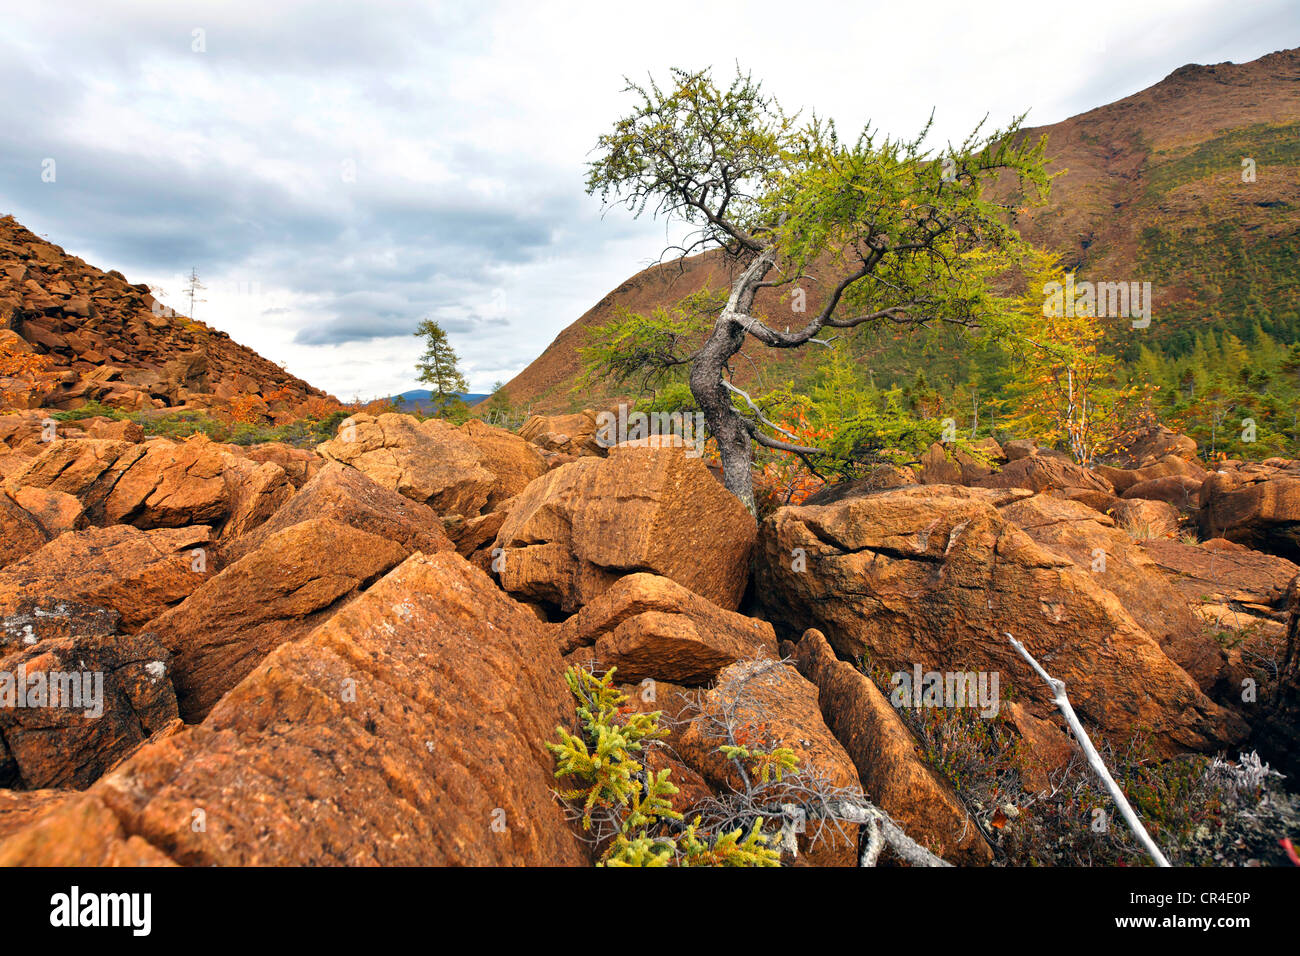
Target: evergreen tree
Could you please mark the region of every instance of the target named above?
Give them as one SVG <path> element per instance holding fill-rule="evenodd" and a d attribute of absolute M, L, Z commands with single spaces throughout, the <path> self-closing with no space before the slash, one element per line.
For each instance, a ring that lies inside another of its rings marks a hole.
<path fill-rule="evenodd" d="M 418 381 L 428 385 L 436 408 L 439 412 L 443 411 L 458 394 L 468 391 L 468 385 L 458 366 L 459 358 L 448 341 L 445 331 L 432 318 L 421 321 L 414 335 L 426 339 L 425 352 L 417 363 Z"/>

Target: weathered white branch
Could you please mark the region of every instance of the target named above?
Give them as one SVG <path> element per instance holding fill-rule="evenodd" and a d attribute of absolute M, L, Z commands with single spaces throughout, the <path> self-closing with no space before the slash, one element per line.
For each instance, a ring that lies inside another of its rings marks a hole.
<path fill-rule="evenodd" d="M 868 802 L 851 803 L 843 800 L 835 808 L 837 817 L 848 822 L 868 826 L 868 842 L 861 859 L 861 866 L 874 866 L 883 844 L 888 844 L 903 861 L 915 866 L 942 867 L 952 867 L 952 865 L 909 837 L 901 827 L 886 813 Z"/>
<path fill-rule="evenodd" d="M 1064 682 L 1050 676 L 1022 644 L 1009 633 L 1003 632 L 1012 645 L 1052 690 L 1054 701 L 1082 748 L 1089 765 L 1106 787 L 1128 826 L 1158 867 L 1170 867 L 1168 860 L 1149 835 L 1106 766 L 1080 722 L 1067 697 Z"/>

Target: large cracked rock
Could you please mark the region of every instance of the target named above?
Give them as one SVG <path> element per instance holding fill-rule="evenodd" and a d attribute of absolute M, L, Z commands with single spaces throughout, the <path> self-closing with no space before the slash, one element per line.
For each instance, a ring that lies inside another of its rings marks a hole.
<path fill-rule="evenodd" d="M 40 446 L 40 451 L 23 466 L 9 476 L 13 485 L 47 488 L 83 499 L 92 487 L 120 458 L 134 447 L 132 442 L 115 439 L 86 439 L 60 438 Z"/>
<path fill-rule="evenodd" d="M 1167 655 L 1192 676 L 1207 694 L 1220 682 L 1228 662 L 1221 646 L 1207 631 L 1186 600 L 1133 538 L 1115 525 L 1115 521 L 1077 502 L 1038 495 L 1001 506 L 1000 515 L 1024 531 L 1035 543 L 1063 557 L 1088 574 L 1089 578 L 1116 596 L 1126 612 L 1158 642 Z"/>
<path fill-rule="evenodd" d="M 777 657 L 778 648 L 773 629 L 768 622 L 723 610 L 668 578 L 642 573 L 625 576 L 563 624 L 558 633 L 561 650 L 568 659 L 602 671 L 614 666 L 621 681 L 639 682 L 646 678 L 694 687 L 712 681 L 722 669 L 736 661 L 758 657 Z"/>
<path fill-rule="evenodd" d="M 501 503 L 523 491 L 531 481 L 547 472 L 548 466 L 546 459 L 535 445 L 508 431 L 490 426 L 479 420 L 471 418 L 459 427 L 459 431 L 481 454 L 480 464 L 494 475 L 494 482 L 485 505 L 485 510 L 492 511 Z"/>
<path fill-rule="evenodd" d="M 211 578 L 180 604 L 144 625 L 140 632 L 152 634 L 174 654 L 173 676 L 182 717 L 188 722 L 200 721 L 217 701 L 277 646 L 303 636 L 411 553 L 399 543 L 323 517 L 295 524 L 266 538 L 262 545 Z"/>
<path fill-rule="evenodd" d="M 21 492 L 72 496 L 84 507 L 85 519 L 97 526 L 127 524 L 146 529 L 204 524 L 220 528 L 222 537 L 238 536 L 254 528 L 292 495 L 294 488 L 281 466 L 233 454 L 201 434 L 178 443 L 162 438 L 136 443 L 113 439 L 67 438 L 58 440 L 10 478 L 10 486 Z"/>
<path fill-rule="evenodd" d="M 215 571 L 208 559 L 213 543 L 209 526 L 142 530 L 125 524 L 67 533 L 0 571 L 0 616 L 14 614 L 35 595 L 51 601 L 79 602 L 119 612 L 124 630 L 130 632 L 186 598 Z"/>
<path fill-rule="evenodd" d="M 1117 495 L 1123 495 L 1134 487 L 1164 478 L 1184 478 L 1199 485 L 1206 477 L 1207 472 L 1199 463 L 1185 459 L 1176 454 L 1169 454 L 1138 468 L 1122 468 L 1104 465 L 1097 465 L 1094 470 L 1111 483 Z"/>
<path fill-rule="evenodd" d="M 86 788 L 153 735 L 167 730 L 177 717 L 176 699 L 170 678 L 170 654 L 147 636 L 81 632 L 42 639 L 0 653 L 0 786 L 33 789 L 54 787 L 76 789 Z"/>
<path fill-rule="evenodd" d="M 608 450 L 596 439 L 597 425 L 596 413 L 592 410 L 585 410 L 580 413 L 548 416 L 538 415 L 530 416 L 518 430 L 519 437 L 548 451 L 580 457 L 585 456 L 604 457 Z"/>
<path fill-rule="evenodd" d="M 360 412 L 342 423 L 335 438 L 318 446 L 317 452 L 327 459 L 355 467 L 381 486 L 392 489 L 412 500 L 426 504 L 440 514 L 478 515 L 485 505 L 495 485 L 495 475 L 482 465 L 483 455 L 467 437 L 454 427 L 435 418 L 421 423 L 409 415 L 387 413 L 376 416 Z"/>
<path fill-rule="evenodd" d="M 1222 537 L 1251 548 L 1300 562 L 1300 461 L 1290 462 L 1271 460 L 1264 463 L 1224 467 L 1207 478 L 1200 490 L 1200 530 L 1204 538 Z"/>
<path fill-rule="evenodd" d="M 975 489 L 919 485 L 821 507 L 785 507 L 768 519 L 761 530 L 755 592 L 779 633 L 800 634 L 809 627 L 821 629 L 841 657 L 856 659 L 868 653 L 874 663 L 891 671 L 931 670 L 999 672 L 1003 687 L 1012 686 L 1044 714 L 1052 708 L 1044 686 L 1009 644 L 1006 631 L 1018 638 L 1054 676 L 1065 681 L 1077 712 L 1106 736 L 1122 742 L 1140 730 L 1151 732 L 1154 745 L 1164 752 L 1216 749 L 1245 735 L 1241 720 L 1212 702 L 1106 587 L 1066 558 L 1036 543 Z"/>
<path fill-rule="evenodd" d="M 619 446 L 606 458 L 585 457 L 556 469 L 533 481 L 514 501 L 494 543 L 503 556 L 500 578 L 503 588 L 520 599 L 544 603 L 569 614 L 596 597 L 625 574 L 643 571 L 668 577 L 724 609 L 735 610 L 744 591 L 756 524 L 740 502 L 718 483 L 700 459 L 687 456 L 682 449 Z"/>
<path fill-rule="evenodd" d="M 1078 465 L 1063 457 L 1036 454 L 1009 462 L 996 473 L 978 478 L 970 482 L 971 486 L 995 489 L 1009 489 L 1022 488 L 1037 492 L 1057 492 L 1066 494 L 1083 492 L 1113 494 L 1113 487 L 1110 482 L 1095 472 Z"/>
<path fill-rule="evenodd" d="M 1287 595 L 1290 585 L 1300 574 L 1300 566 L 1283 558 L 1258 552 L 1223 539 L 1214 539 L 1194 545 L 1170 540 L 1153 540 L 1142 542 L 1141 549 L 1189 605 L 1193 614 L 1219 628 L 1240 631 L 1262 630 L 1278 635 L 1285 634 L 1288 611 Z"/>
<path fill-rule="evenodd" d="M 456 554 L 413 556 L 307 637 L 277 648 L 214 708 L 202 724 L 146 746 L 92 788 L 85 799 L 60 805 L 0 845 L 0 863 L 95 864 L 106 859 L 209 865 L 578 865 L 591 862 L 551 793 L 553 760 L 543 743 L 575 720 L 559 655 L 546 628 Z"/>
<path fill-rule="evenodd" d="M 0 570 L 38 550 L 48 542 L 49 536 L 39 520 L 0 489 Z"/>
<path fill-rule="evenodd" d="M 233 562 L 260 547 L 270 536 L 295 525 L 316 518 L 326 518 L 401 544 L 408 554 L 417 551 L 433 553 L 452 549 L 438 516 L 428 507 L 377 484 L 357 469 L 329 462 L 263 523 L 250 532 L 222 546 L 222 555 L 227 562 Z"/>
<path fill-rule="evenodd" d="M 860 781 L 851 757 L 828 728 L 818 707 L 818 690 L 793 667 L 774 659 L 741 661 L 726 668 L 719 675 L 715 686 L 700 698 L 700 710 L 682 734 L 677 748 L 684 762 L 702 776 L 715 791 L 744 791 L 745 783 L 735 762 L 718 750 L 724 743 L 768 750 L 785 747 L 794 752 L 803 781 L 815 781 L 829 799 L 862 792 Z M 802 864 L 852 866 L 857 862 L 857 826 L 808 821 L 806 832 L 799 837 Z M 803 804 L 809 799 L 793 781 L 772 781 L 762 791 L 762 800 L 777 805 L 787 802 Z"/>

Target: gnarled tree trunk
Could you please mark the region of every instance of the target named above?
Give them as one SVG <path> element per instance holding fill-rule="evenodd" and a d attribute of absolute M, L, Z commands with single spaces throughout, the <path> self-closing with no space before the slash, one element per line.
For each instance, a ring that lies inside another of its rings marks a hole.
<path fill-rule="evenodd" d="M 692 394 L 717 444 L 722 462 L 724 486 L 735 495 L 751 513 L 756 513 L 751 466 L 753 450 L 753 438 L 747 422 L 734 408 L 730 391 L 725 383 L 730 360 L 743 346 L 747 332 L 746 325 L 758 287 L 773 266 L 774 250 L 770 247 L 759 254 L 735 281 L 726 306 L 716 321 L 712 331 L 692 364 L 689 381 Z"/>

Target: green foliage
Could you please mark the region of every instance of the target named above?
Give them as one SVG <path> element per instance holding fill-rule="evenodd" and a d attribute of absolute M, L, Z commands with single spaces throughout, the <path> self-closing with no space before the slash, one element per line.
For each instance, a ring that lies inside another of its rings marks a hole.
<path fill-rule="evenodd" d="M 468 385 L 458 366 L 459 358 L 449 342 L 445 332 L 435 320 L 425 319 L 419 325 L 414 335 L 425 338 L 425 351 L 417 363 L 418 381 L 429 386 L 431 397 L 441 413 L 448 411 L 448 403 L 456 394 L 468 391 Z"/>
<path fill-rule="evenodd" d="M 673 69 L 669 86 L 628 84 L 637 105 L 597 142 L 597 158 L 589 164 L 588 191 L 640 214 L 649 208 L 695 227 L 688 244 L 675 250 L 683 255 L 716 245 L 728 251 L 738 266 L 726 299 L 702 308 L 656 310 L 648 316 L 623 312 L 591 333 L 584 352 L 584 386 L 601 379 L 636 380 L 643 393 L 681 379 L 682 366 L 708 365 L 690 372 L 693 390 L 714 431 L 729 488 L 752 510 L 757 502 L 743 466 L 752 460 L 752 443 L 815 458 L 826 453 L 763 416 L 753 403 L 730 400 L 731 361 L 751 335 L 769 348 L 796 349 L 833 330 L 894 323 L 910 327 L 949 324 L 980 329 L 987 337 L 1015 334 L 1023 322 L 1017 297 L 1001 290 L 1020 275 L 1029 250 L 1013 225 L 1020 203 L 1044 201 L 1049 180 L 1044 170 L 1044 142 L 1020 135 L 1020 120 L 986 135 L 978 128 L 939 155 L 925 147 L 930 122 L 911 141 L 882 137 L 868 126 L 853 141 L 840 140 L 834 122 L 788 115 L 742 71 L 725 87 L 716 86 L 709 72 Z M 752 307 L 759 287 L 791 287 L 815 270 L 843 276 L 820 309 L 794 330 L 768 324 Z M 706 348 L 689 352 L 711 316 Z M 1002 184 L 996 200 L 985 193 L 994 182 Z"/>
<path fill-rule="evenodd" d="M 1158 386 L 1156 409 L 1160 417 L 1197 440 L 1203 454 L 1212 460 L 1224 456 L 1249 460 L 1293 455 L 1300 444 L 1300 345 L 1284 348 L 1258 326 L 1251 330 L 1252 343 L 1244 342 L 1231 332 L 1197 334 L 1189 355 L 1174 358 L 1145 349 L 1127 373 Z"/>
<path fill-rule="evenodd" d="M 678 790 L 669 780 L 670 770 L 649 772 L 640 758 L 648 744 L 668 734 L 659 724 L 660 712 L 640 713 L 627 706 L 627 697 L 613 685 L 614 668 L 599 677 L 584 668 L 569 667 L 565 678 L 575 699 L 582 730 L 577 735 L 557 726 L 558 743 L 546 743 L 556 760 L 555 776 L 567 785 L 557 793 L 580 806 L 583 829 L 591 830 L 596 819 L 615 819 L 619 828 L 600 859 L 603 866 L 779 866 L 780 852 L 768 846 L 759 817 L 746 837 L 740 828 L 703 841 L 697 836 L 698 820 L 675 831 L 673 826 L 684 819 L 671 803 Z M 794 769 L 794 754 L 788 751 L 754 754 L 756 771 L 760 761 L 775 768 L 768 773 Z"/>
<path fill-rule="evenodd" d="M 781 781 L 785 775 L 797 771 L 797 757 L 791 748 L 781 747 L 771 751 L 740 745 L 723 745 L 718 748 L 721 753 L 729 759 L 748 764 L 751 771 L 765 784 L 774 780 Z"/>
<path fill-rule="evenodd" d="M 179 441 L 202 433 L 215 442 L 245 445 L 278 442 L 301 447 L 313 447 L 333 437 L 339 425 L 350 414 L 345 410 L 337 410 L 321 420 L 305 418 L 287 424 L 273 425 L 254 423 L 230 423 L 195 410 L 164 412 L 127 412 L 96 402 L 90 402 L 76 409 L 52 412 L 50 416 L 60 421 L 75 422 L 97 417 L 133 421 L 141 425 L 148 437 L 162 437 Z"/>
<path fill-rule="evenodd" d="M 908 386 L 879 389 L 852 359 L 847 345 L 830 349 L 828 356 L 808 375 L 806 392 L 796 392 L 792 381 L 766 395 L 761 403 L 777 422 L 798 422 L 801 432 L 827 451 L 825 457 L 818 459 L 817 467 L 826 477 L 857 478 L 882 464 L 903 465 L 916 464 L 931 444 L 944 438 L 944 423 L 933 414 L 944 406 L 938 391 L 930 387 L 924 375 L 919 373 Z M 964 435 L 956 435 L 952 443 L 963 448 L 968 444 Z"/>
<path fill-rule="evenodd" d="M 632 380 L 641 395 L 667 385 L 683 385 L 691 354 L 713 322 L 725 299 L 725 294 L 706 289 L 687 296 L 669 308 L 655 308 L 648 316 L 620 307 L 610 322 L 586 328 L 585 344 L 579 348 L 584 370 L 573 389 L 583 390 L 600 381 L 608 381 L 620 386 Z"/>
<path fill-rule="evenodd" d="M 77 421 L 97 417 L 105 417 L 115 420 L 122 420 L 128 418 L 127 414 L 118 409 L 96 401 L 90 401 L 75 409 L 52 412 L 49 416 L 59 421 Z"/>
<path fill-rule="evenodd" d="M 1215 175 L 1227 174 L 1235 180 L 1239 175 L 1241 158 L 1248 157 L 1254 159 L 1261 174 L 1266 174 L 1269 167 L 1278 166 L 1288 168 L 1300 165 L 1300 123 L 1275 125 L 1260 124 L 1234 129 L 1214 138 L 1197 144 L 1193 148 L 1153 154 L 1148 164 L 1147 185 L 1151 198 L 1159 200 L 1179 186 Z"/>
<path fill-rule="evenodd" d="M 787 116 L 750 75 L 739 72 L 726 88 L 715 86 L 709 70 L 693 71 L 672 68 L 670 89 L 664 90 L 651 78 L 645 86 L 628 81 L 624 91 L 636 95 L 637 106 L 599 138 L 596 149 L 599 157 L 588 165 L 587 193 L 598 194 L 606 204 L 621 203 L 638 215 L 650 207 L 654 213 L 674 216 L 701 229 L 701 244 L 711 242 L 735 249 L 734 231 L 750 231 L 763 223 L 760 197 L 776 186 L 779 169 L 797 143 L 796 117 Z M 722 196 L 725 189 L 728 200 L 719 214 L 707 195 Z M 700 190 L 694 193 L 678 188 L 683 181 L 696 184 Z"/>
<path fill-rule="evenodd" d="M 613 668 L 601 678 L 582 668 L 570 667 L 566 672 L 566 680 L 575 699 L 583 733 L 575 735 L 559 727 L 560 743 L 547 745 L 556 756 L 556 778 L 572 777 L 580 783 L 575 787 L 559 791 L 563 799 L 582 801 L 584 829 L 590 829 L 594 810 L 627 808 L 636 801 L 634 808 L 647 826 L 664 807 L 663 799 L 678 792 L 664 774 L 648 780 L 644 791 L 638 776 L 645 768 L 632 754 L 642 752 L 644 740 L 665 736 L 667 731 L 658 727 L 659 713 L 635 713 L 625 706 L 627 698 L 612 683 Z"/>

